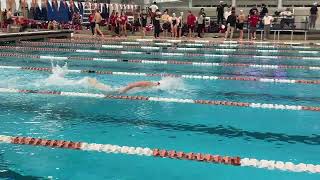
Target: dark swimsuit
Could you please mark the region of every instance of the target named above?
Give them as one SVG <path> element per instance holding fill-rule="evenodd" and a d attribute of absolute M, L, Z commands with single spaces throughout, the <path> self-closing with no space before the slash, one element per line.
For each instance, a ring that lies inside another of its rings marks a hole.
<path fill-rule="evenodd" d="M 175 19 L 176 20 L 172 20 L 172 24 L 174 27 L 177 23 L 177 20 Z"/>

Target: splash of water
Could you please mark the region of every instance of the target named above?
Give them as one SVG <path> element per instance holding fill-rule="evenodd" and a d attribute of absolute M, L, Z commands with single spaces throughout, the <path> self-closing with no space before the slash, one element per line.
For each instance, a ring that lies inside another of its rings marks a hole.
<path fill-rule="evenodd" d="M 65 65 L 61 67 L 60 67 L 58 63 L 55 66 L 53 62 L 51 62 L 52 68 L 52 73 L 48 78 L 43 81 L 43 85 L 46 86 L 69 86 L 77 84 L 79 84 L 79 81 L 82 81 L 80 80 L 71 80 L 64 77 L 68 74 L 68 70 L 67 63 L 65 63 Z"/>
<path fill-rule="evenodd" d="M 180 78 L 169 77 L 165 77 L 163 78 L 159 81 L 160 83 L 160 87 L 159 85 L 156 89 L 172 92 L 177 91 L 181 91 L 185 90 L 185 85 L 182 79 Z"/>
<path fill-rule="evenodd" d="M 54 64 L 52 61 L 52 73 L 48 78 L 44 80 L 40 83 L 38 83 L 38 86 L 81 86 L 87 88 L 95 88 L 95 89 L 103 91 L 107 93 L 110 92 L 116 92 L 123 87 L 117 87 L 119 88 L 109 86 L 100 82 L 96 79 L 95 78 L 85 77 L 79 80 L 75 80 L 69 79 L 65 77 L 69 72 L 67 63 L 66 62 L 63 66 L 59 66 L 59 64 Z M 178 91 L 183 91 L 185 90 L 185 86 L 183 81 L 181 78 L 165 77 L 159 81 L 161 85 L 153 88 L 146 89 L 144 88 L 136 88 L 129 92 L 130 93 L 134 93 L 146 91 L 156 91 L 160 90 L 175 94 Z"/>

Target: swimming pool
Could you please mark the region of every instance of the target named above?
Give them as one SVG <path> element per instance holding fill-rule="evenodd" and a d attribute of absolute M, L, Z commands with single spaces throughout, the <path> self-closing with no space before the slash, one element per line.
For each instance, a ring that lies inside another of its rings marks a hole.
<path fill-rule="evenodd" d="M 0 90 L 1 104 L 0 117 L 2 124 L 0 128 L 1 135 L 0 172 L 0 178 L 43 179 L 220 179 L 235 179 L 241 177 L 245 179 L 319 179 L 320 145 L 319 123 L 320 83 L 320 55 L 317 46 L 273 44 L 237 44 L 233 42 L 210 44 L 206 42 L 145 41 L 110 41 L 95 43 L 91 41 L 81 42 L 61 40 L 52 40 L 47 42 L 8 44 L 0 46 Z M 144 80 L 161 82 L 160 87 L 147 90 L 137 90 L 122 96 L 110 92 L 105 96 L 102 92 L 89 86 L 86 80 L 90 76 L 115 88 L 119 88 L 131 82 Z M 98 143 L 86 145 L 82 143 L 81 150 L 20 145 L 27 144 L 26 139 L 18 139 L 11 141 L 10 136 L 17 136 L 91 143 Z M 216 163 L 211 155 L 208 160 L 200 155 L 184 155 L 179 158 L 177 153 L 154 150 L 161 149 L 217 155 L 242 158 L 240 163 L 235 159 L 220 160 Z M 130 149 L 121 146 L 140 147 L 147 149 Z M 100 146 L 108 144 L 117 145 L 122 147 Z M 266 160 L 258 162 L 251 159 Z M 50 73 L 53 66 L 55 73 Z"/>

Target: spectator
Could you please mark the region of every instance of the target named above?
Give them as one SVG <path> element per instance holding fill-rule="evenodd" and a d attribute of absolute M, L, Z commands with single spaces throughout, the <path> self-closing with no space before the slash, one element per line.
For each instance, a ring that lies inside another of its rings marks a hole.
<path fill-rule="evenodd" d="M 204 11 L 204 7 L 203 9 L 202 7 L 199 13 L 199 15 L 197 20 L 198 26 L 198 30 L 197 28 L 198 32 L 198 37 L 201 38 L 202 38 L 202 35 L 201 35 L 203 32 L 205 25 L 205 19 L 206 15 Z"/>
<path fill-rule="evenodd" d="M 256 14 L 257 12 L 258 14 L 258 10 L 256 6 L 255 6 L 251 8 L 249 12 L 249 16 L 252 16 Z"/>
<path fill-rule="evenodd" d="M 268 9 L 265 4 L 262 4 L 261 7 L 260 16 L 261 18 L 265 17 L 266 13 L 268 13 Z"/>
<path fill-rule="evenodd" d="M 168 10 L 167 8 L 164 12 L 164 13 L 161 17 L 162 27 L 164 31 L 165 35 L 166 38 L 169 30 L 170 32 L 170 28 L 171 26 L 169 20 L 170 20 L 170 16 L 168 14 Z"/>
<path fill-rule="evenodd" d="M 227 31 L 225 33 L 225 40 L 227 40 L 229 33 L 230 31 L 230 39 L 232 40 L 235 27 L 236 27 L 236 24 L 237 18 L 235 14 L 235 11 L 233 11 L 232 10 L 231 15 L 229 15 L 226 22 L 227 26 Z"/>
<path fill-rule="evenodd" d="M 290 9 L 291 8 L 286 8 L 286 10 L 280 13 L 280 16 L 282 16 L 286 18 L 288 17 L 292 17 L 293 14 L 292 13 Z"/>
<path fill-rule="evenodd" d="M 124 12 L 122 11 L 121 10 L 121 14 L 120 17 L 121 19 L 120 23 L 121 35 L 125 35 L 123 36 L 127 37 L 127 32 L 126 27 L 128 22 L 128 18 Z"/>
<path fill-rule="evenodd" d="M 310 23 L 309 27 L 314 29 L 315 27 L 318 15 L 318 9 L 317 7 L 318 5 L 316 1 L 310 9 Z"/>
<path fill-rule="evenodd" d="M 177 31 L 179 23 L 179 18 L 177 18 L 175 13 L 173 13 L 171 18 L 170 19 L 172 37 L 174 38 L 178 37 Z"/>
<path fill-rule="evenodd" d="M 151 13 L 155 14 L 158 9 L 159 9 L 156 2 L 154 1 L 153 5 L 152 5 L 149 7 L 151 11 Z"/>
<path fill-rule="evenodd" d="M 149 7 L 151 19 L 151 21 L 153 21 L 157 10 L 159 9 L 156 2 L 154 1 L 153 5 L 152 5 Z"/>
<path fill-rule="evenodd" d="M 182 12 L 180 12 L 180 15 L 178 19 L 179 20 L 178 29 L 179 33 L 179 37 L 182 37 L 182 31 L 185 24 L 184 21 L 184 13 Z"/>
<path fill-rule="evenodd" d="M 90 30 L 91 28 L 92 35 L 95 35 L 95 23 L 94 19 L 95 13 L 93 10 L 92 12 L 89 16 Z"/>
<path fill-rule="evenodd" d="M 142 27 L 141 22 L 141 17 L 140 13 L 135 13 L 134 16 L 134 20 L 132 30 L 132 34 L 136 33 L 134 32 L 139 32 L 140 31 L 140 27 Z"/>
<path fill-rule="evenodd" d="M 115 32 L 118 37 L 120 36 L 120 30 L 121 18 L 119 13 L 117 12 L 116 11 L 115 18 Z"/>
<path fill-rule="evenodd" d="M 189 38 L 193 37 L 193 35 L 196 23 L 196 18 L 191 11 L 192 10 L 189 10 L 187 20 L 187 24 L 189 32 Z"/>
<path fill-rule="evenodd" d="M 250 15 L 248 21 L 249 21 L 250 29 L 251 40 L 256 40 L 256 31 L 257 25 L 259 21 L 259 19 L 258 12 L 256 11 L 252 11 L 254 12 L 253 15 Z"/>
<path fill-rule="evenodd" d="M 263 4 L 261 5 L 260 18 L 260 23 L 259 28 L 263 28 L 263 24 L 264 26 L 263 21 L 262 19 L 266 16 L 265 15 L 267 12 L 268 14 L 268 9 L 265 4 Z"/>
<path fill-rule="evenodd" d="M 280 22 L 280 26 L 281 28 L 285 28 L 285 24 L 288 28 L 294 28 L 294 21 L 293 14 L 290 9 L 291 8 L 286 8 L 286 10 L 280 13 L 280 16 L 282 16 L 282 18 Z"/>
<path fill-rule="evenodd" d="M 226 12 L 224 12 L 224 19 L 228 20 L 227 19 L 229 15 L 230 16 L 232 11 L 230 7 L 229 6 Z"/>
<path fill-rule="evenodd" d="M 155 13 L 154 22 L 153 20 L 154 30 L 154 36 L 156 39 L 159 38 L 160 31 L 161 27 L 160 23 L 161 17 L 161 13 L 158 8 Z"/>
<path fill-rule="evenodd" d="M 243 10 L 240 10 L 240 13 L 237 19 L 238 23 L 237 28 L 239 29 L 240 33 L 239 40 L 242 41 L 243 39 L 243 33 L 244 35 L 243 31 L 244 23 L 246 19 L 246 17 L 243 12 Z"/>
<path fill-rule="evenodd" d="M 217 14 L 217 23 L 220 24 L 220 23 L 223 24 L 224 14 L 224 9 L 225 5 L 223 1 L 220 1 L 219 5 L 218 5 L 216 10 Z"/>
<path fill-rule="evenodd" d="M 267 14 L 269 13 L 265 13 L 265 17 L 264 15 L 262 22 L 263 20 L 264 26 L 264 40 L 270 39 L 269 38 L 271 23 L 273 21 L 273 17 L 269 15 Z"/>
<path fill-rule="evenodd" d="M 108 20 L 109 20 L 108 24 L 109 24 L 111 32 L 114 32 L 115 31 L 116 21 L 116 15 L 115 10 L 113 10 Z"/>
<path fill-rule="evenodd" d="M 101 30 L 100 29 L 100 24 L 102 20 L 102 18 L 100 12 L 97 10 L 96 9 L 94 18 L 95 24 L 95 35 L 99 35 L 98 34 L 102 36 L 103 38 L 104 36 Z"/>
<path fill-rule="evenodd" d="M 12 9 L 8 9 L 7 13 L 6 14 L 6 23 L 8 24 L 7 28 L 7 32 L 10 32 L 11 26 L 14 22 L 12 16 L 13 16 L 11 10 Z"/>
<path fill-rule="evenodd" d="M 140 16 L 140 25 L 141 23 L 143 33 L 143 37 L 145 37 L 147 23 L 147 19 L 148 17 L 146 12 L 143 12 Z"/>

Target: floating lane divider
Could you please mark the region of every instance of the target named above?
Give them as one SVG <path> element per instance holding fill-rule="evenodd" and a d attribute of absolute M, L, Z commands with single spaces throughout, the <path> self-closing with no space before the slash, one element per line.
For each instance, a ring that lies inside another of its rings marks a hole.
<path fill-rule="evenodd" d="M 185 152 L 173 150 L 159 149 L 153 149 L 146 147 L 135 147 L 123 146 L 108 144 L 102 144 L 82 142 L 77 142 L 62 140 L 51 140 L 38 138 L 17 136 L 16 137 L 3 135 L 0 135 L 0 143 L 24 145 L 36 146 L 52 148 L 58 148 L 74 150 L 88 151 L 92 151 L 104 153 L 108 153 L 145 156 L 149 157 L 160 158 L 167 158 L 179 160 L 185 160 L 209 163 L 228 165 L 243 167 L 250 167 L 267 169 L 272 170 L 277 170 L 297 172 L 320 173 L 320 165 L 308 164 L 303 163 L 295 164 L 292 162 L 287 162 L 271 160 L 259 160 L 252 158 L 242 158 L 238 156 L 225 156 L 209 154 L 190 152 Z"/>
<path fill-rule="evenodd" d="M 187 61 L 165 60 L 160 60 L 162 61 L 154 60 L 149 60 L 133 59 L 129 60 L 121 59 L 101 58 L 87 57 L 71 56 L 67 57 L 59 56 L 41 56 L 24 54 L 14 53 L 0 53 L 0 57 L 14 57 L 23 59 L 26 58 L 38 59 L 55 60 L 77 60 L 86 61 L 84 60 L 91 61 L 105 62 L 126 63 L 130 63 L 153 64 L 158 64 L 167 65 L 165 64 L 174 65 L 190 65 L 195 66 L 218 67 L 246 67 L 264 69 L 292 69 L 315 70 L 320 70 L 320 66 L 306 66 L 284 65 L 269 65 L 257 64 L 235 63 L 222 63 L 200 62 Z"/>
<path fill-rule="evenodd" d="M 278 42 L 258 41 L 233 41 L 213 40 L 198 40 L 200 39 L 191 40 L 187 39 L 189 40 L 184 39 L 184 40 L 177 39 L 177 40 L 161 38 L 159 39 L 138 39 L 118 38 L 112 38 L 98 39 L 94 39 L 91 37 L 74 37 L 73 40 L 84 40 L 84 41 L 88 40 L 92 40 L 96 42 L 107 42 L 122 41 L 141 42 L 162 42 L 181 43 L 193 43 L 212 44 L 251 44 L 249 45 L 258 44 L 274 44 L 278 45 L 289 46 L 310 45 L 314 46 L 318 44 L 303 43 L 301 42 Z"/>
<path fill-rule="evenodd" d="M 144 76 L 149 77 L 147 76 L 164 77 L 172 77 L 188 79 L 210 80 L 224 80 L 245 81 L 253 81 L 257 82 L 276 83 L 287 83 L 294 84 L 292 83 L 303 84 L 320 84 L 320 80 L 305 80 L 283 79 L 262 78 L 252 77 L 243 77 L 239 76 L 235 77 L 215 76 L 201 75 L 189 75 L 167 74 L 168 73 L 160 74 L 153 73 L 131 72 L 117 72 L 109 71 L 89 70 L 68 70 L 68 72 L 73 73 L 91 73 L 109 75 L 114 75 L 135 76 Z M 9 66 L 0 66 L 0 69 L 19 69 L 23 70 L 40 71 L 49 71 L 53 70 L 51 68 L 33 67 L 29 67 Z"/>
<path fill-rule="evenodd" d="M 158 50 L 158 51 L 163 50 L 165 49 L 162 47 L 144 46 L 143 45 L 137 46 L 129 46 L 119 45 L 109 44 L 111 45 L 105 44 L 91 44 L 77 43 L 68 43 L 42 42 L 38 42 L 22 41 L 19 43 L 23 46 L 53 46 L 74 47 L 93 47 L 97 48 L 114 49 L 133 49 L 154 50 Z M 174 51 L 196 51 L 203 50 L 201 51 L 220 52 L 249 52 L 254 53 L 252 52 L 269 53 L 279 53 L 297 51 L 295 50 L 289 49 L 291 50 L 271 49 L 249 49 L 239 48 L 235 49 L 221 48 L 203 48 L 187 47 L 189 48 L 181 47 L 169 47 L 164 50 Z M 298 53 L 307 54 L 316 54 L 319 52 L 317 51 L 298 51 Z M 229 48 L 238 47 L 238 45 L 234 44 L 231 44 Z M 220 44 L 219 47 L 229 47 L 227 46 L 221 46 L 226 44 Z M 236 45 L 237 46 L 231 46 L 232 45 Z M 162 42 L 161 45 L 163 44 Z"/>
<path fill-rule="evenodd" d="M 254 43 L 246 42 L 238 44 L 233 43 L 219 42 L 216 41 L 212 42 L 204 40 L 198 40 L 194 41 L 191 43 L 182 41 L 182 43 L 175 44 L 171 42 L 161 41 L 128 41 L 130 40 L 116 41 L 112 40 L 100 41 L 90 39 L 84 40 L 86 39 L 73 39 L 69 40 L 61 39 L 49 39 L 49 42 L 70 43 L 89 43 L 94 44 L 98 46 L 103 44 L 104 43 L 109 43 L 110 45 L 114 44 L 121 45 L 148 45 L 167 46 L 171 46 L 182 45 L 190 47 L 218 47 L 239 48 L 253 48 L 255 47 L 271 49 L 278 48 L 283 48 L 304 49 L 309 49 L 313 47 L 309 46 L 300 46 L 303 44 L 281 44 L 277 43 L 270 45 L 267 44 L 269 43 Z M 318 48 L 318 46 L 314 46 L 313 48 Z"/>
<path fill-rule="evenodd" d="M 300 59 L 307 60 L 320 60 L 320 56 L 318 57 L 308 57 L 286 56 L 266 56 L 250 55 L 232 54 L 228 55 L 222 54 L 204 54 L 182 53 L 175 53 L 153 52 L 141 52 L 131 51 L 101 50 L 97 50 L 77 49 L 55 48 L 48 48 L 32 47 L 10 46 L 0 46 L 1 51 L 2 50 L 13 50 L 20 51 L 18 50 L 27 51 L 37 51 L 58 52 L 68 52 L 89 53 L 95 53 L 112 54 L 133 55 L 149 55 L 158 56 L 179 57 L 209 57 L 207 58 L 214 57 L 226 58 L 230 57 L 247 58 L 269 59 L 290 59 L 295 60 L 293 59 L 302 60 Z"/>
<path fill-rule="evenodd" d="M 93 98 L 112 99 L 130 100 L 149 101 L 157 102 L 176 103 L 199 104 L 207 105 L 220 106 L 244 107 L 251 108 L 266 109 L 283 110 L 306 111 L 311 111 L 320 112 L 320 107 L 309 106 L 295 105 L 272 104 L 258 103 L 236 102 L 227 101 L 207 100 L 180 99 L 174 98 L 153 97 L 141 96 L 127 96 L 109 95 L 89 93 L 72 92 L 54 91 L 31 90 L 19 89 L 4 88 L 0 88 L 0 93 L 16 93 L 37 94 L 56 95 L 74 97 L 84 97 Z"/>

